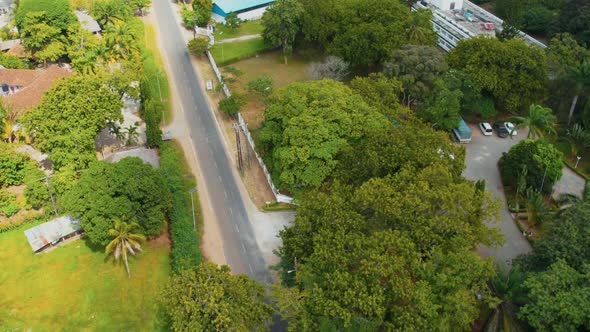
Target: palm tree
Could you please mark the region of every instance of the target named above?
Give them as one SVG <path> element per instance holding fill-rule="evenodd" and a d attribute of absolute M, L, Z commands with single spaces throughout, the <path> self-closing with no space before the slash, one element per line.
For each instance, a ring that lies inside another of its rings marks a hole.
<path fill-rule="evenodd" d="M 574 110 L 575 110 L 579 96 L 584 88 L 590 86 L 590 63 L 587 61 L 582 61 L 579 65 L 574 67 L 570 67 L 565 77 L 575 83 L 575 95 L 572 102 L 568 116 L 568 120 L 567 125 L 570 125 Z"/>
<path fill-rule="evenodd" d="M 117 123 L 113 122 L 109 122 L 107 125 L 109 130 L 109 133 L 114 136 L 117 140 L 122 141 L 124 140 L 125 136 L 121 128 Z"/>
<path fill-rule="evenodd" d="M 114 228 L 108 231 L 109 235 L 114 238 L 107 246 L 105 250 L 106 254 L 113 254 L 115 259 L 118 260 L 120 256 L 123 256 L 126 269 L 129 278 L 131 278 L 128 263 L 127 253 L 135 255 L 135 251 L 142 252 L 140 243 L 145 241 L 145 235 L 131 233 L 134 229 L 140 226 L 136 223 L 126 223 L 116 218 Z"/>
<path fill-rule="evenodd" d="M 532 104 L 529 108 L 529 114 L 525 117 L 513 117 L 512 121 L 516 123 L 517 128 L 529 127 L 527 138 L 542 137 L 546 134 L 556 134 L 555 126 L 556 128 L 557 119 L 550 108 L 547 108 L 540 105 Z"/>
<path fill-rule="evenodd" d="M 131 53 L 137 50 L 137 48 L 132 29 L 128 23 L 116 25 L 110 23 L 105 30 L 105 43 L 109 50 L 109 59 L 113 62 L 127 58 Z"/>
<path fill-rule="evenodd" d="M 139 137 L 138 128 L 138 127 L 134 125 L 131 125 L 126 128 L 127 141 L 126 145 L 131 145 L 135 143 Z"/>
<path fill-rule="evenodd" d="M 516 305 L 526 303 L 526 291 L 523 289 L 522 284 L 526 277 L 525 273 L 517 266 L 512 267 L 509 271 L 502 264 L 498 268 L 498 273 L 496 277 L 491 280 L 489 284 L 493 294 L 502 301 L 495 310 L 493 316 L 487 323 L 485 331 L 495 332 L 498 331 L 522 331 L 516 318 Z"/>
<path fill-rule="evenodd" d="M 578 205 L 590 201 L 590 181 L 587 181 L 585 184 L 584 190 L 581 198 L 576 195 L 567 193 L 561 194 L 557 197 L 556 201 L 560 207 L 566 207 L 560 211 L 560 212 L 570 207 Z"/>
<path fill-rule="evenodd" d="M 527 209 L 528 221 L 530 225 L 535 225 L 540 224 L 548 219 L 551 213 L 549 207 L 545 202 L 541 193 L 537 191 L 532 188 L 528 188 L 526 192 L 527 198 Z"/>
<path fill-rule="evenodd" d="M 2 124 L 1 133 L 2 138 L 5 142 L 10 143 L 14 142 L 16 136 L 15 133 L 15 128 L 17 123 L 18 113 L 14 108 L 9 105 L 6 107 L 2 106 L 2 110 L 0 110 L 0 115 L 2 115 L 0 123 Z"/>
<path fill-rule="evenodd" d="M 584 148 L 590 146 L 590 135 L 586 131 L 579 123 L 575 123 L 571 128 L 567 129 L 565 137 L 562 137 L 561 140 L 567 142 L 570 148 L 571 157 L 578 156 L 578 147 L 582 147 Z"/>

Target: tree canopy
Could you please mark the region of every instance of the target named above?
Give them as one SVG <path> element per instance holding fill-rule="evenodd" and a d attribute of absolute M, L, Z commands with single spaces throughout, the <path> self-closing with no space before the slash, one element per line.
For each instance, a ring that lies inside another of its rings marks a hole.
<path fill-rule="evenodd" d="M 259 331 L 268 329 L 267 322 L 271 320 L 272 307 L 264 302 L 265 296 L 265 287 L 244 275 L 232 275 L 228 266 L 218 267 L 210 262 L 202 262 L 199 267 L 193 270 L 186 270 L 177 275 L 172 276 L 162 293 L 162 300 L 166 314 L 171 322 L 172 331 Z"/>
<path fill-rule="evenodd" d="M 508 111 L 517 112 L 522 110 L 540 99 L 544 95 L 547 76 L 547 69 L 545 63 L 545 52 L 537 46 L 528 45 L 522 40 L 517 38 L 503 41 L 493 38 L 477 37 L 460 41 L 458 45 L 448 53 L 447 58 L 449 65 L 453 68 L 462 70 L 469 74 L 477 85 L 482 88 L 483 93 L 493 96 L 497 105 Z"/>
<path fill-rule="evenodd" d="M 164 184 L 163 178 L 149 165 L 144 164 L 140 158 L 125 158 L 114 164 L 99 161 L 92 163 L 87 170 L 83 171 L 77 183 L 60 199 L 60 203 L 66 212 L 79 219 L 90 241 L 96 245 L 105 246 L 110 242 L 109 229 L 113 228 L 116 219 L 126 220 L 132 223 L 136 222 L 139 226 L 138 232 L 149 237 L 157 236 L 165 229 L 165 214 L 171 204 L 170 193 Z"/>
<path fill-rule="evenodd" d="M 285 65 L 287 62 L 287 54 L 291 52 L 297 35 L 301 28 L 301 21 L 304 11 L 301 3 L 297 0 L 279 0 L 271 4 L 262 17 L 262 24 L 264 28 L 262 35 L 265 42 L 273 46 L 280 46 L 283 52 Z"/>
<path fill-rule="evenodd" d="M 20 0 L 15 15 L 15 19 L 16 25 L 20 31 L 27 26 L 25 20 L 28 14 L 35 13 L 43 13 L 45 18 L 44 22 L 49 26 L 58 30 L 58 33 L 65 33 L 71 24 L 77 23 L 77 19 L 73 12 L 68 0 Z"/>
<path fill-rule="evenodd" d="M 78 169 L 85 168 L 88 163 L 95 159 L 95 138 L 99 131 L 106 126 L 107 121 L 122 120 L 121 109 L 123 105 L 118 95 L 99 76 L 91 75 L 73 75 L 68 78 L 57 82 L 55 86 L 46 92 L 40 104 L 32 111 L 26 113 L 22 120 L 28 134 L 33 137 L 34 145 L 43 152 L 49 154 L 55 168 L 58 169 L 69 164 L 76 164 Z"/>
<path fill-rule="evenodd" d="M 289 85 L 280 92 L 278 97 L 270 102 L 265 112 L 265 122 L 259 133 L 258 139 L 264 156 L 279 187 L 291 191 L 300 189 L 317 187 L 332 174 L 338 163 L 337 156 L 345 147 L 358 140 L 373 128 L 386 125 L 384 117 L 364 102 L 360 96 L 353 94 L 351 90 L 342 83 L 328 80 L 294 83 Z"/>

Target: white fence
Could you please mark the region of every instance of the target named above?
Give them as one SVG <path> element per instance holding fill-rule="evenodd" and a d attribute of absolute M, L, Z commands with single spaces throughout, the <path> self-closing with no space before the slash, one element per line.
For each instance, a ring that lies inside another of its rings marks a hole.
<path fill-rule="evenodd" d="M 274 184 L 271 175 L 266 166 L 263 160 L 260 156 L 256 151 L 255 147 L 255 143 L 248 129 L 247 124 L 240 113 L 237 114 L 239 127 L 240 127 L 252 149 L 264 173 L 268 183 L 274 195 L 277 202 L 293 204 L 293 198 L 286 195 L 281 194 Z M 207 51 L 207 56 L 215 73 L 217 78 L 221 85 L 223 90 L 226 97 L 230 97 L 231 93 L 229 89 L 222 79 L 221 73 L 214 59 L 209 51 Z"/>

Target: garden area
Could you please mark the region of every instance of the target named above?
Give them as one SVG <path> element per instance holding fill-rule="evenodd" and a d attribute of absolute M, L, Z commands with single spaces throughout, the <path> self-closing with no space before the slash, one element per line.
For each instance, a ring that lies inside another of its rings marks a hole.
<path fill-rule="evenodd" d="M 0 325 L 7 330 L 57 331 L 69 328 L 73 330 L 115 331 L 119 330 L 138 331 L 166 331 L 166 325 L 158 315 L 158 302 L 159 290 L 168 280 L 170 273 L 170 246 L 165 234 L 143 245 L 144 253 L 136 259 L 130 259 L 129 263 L 134 277 L 129 279 L 120 261 L 116 262 L 106 256 L 103 249 L 92 247 L 85 238 L 43 254 L 35 255 L 31 250 L 23 231 L 37 224 L 33 222 L 0 234 L 0 256 L 5 257 L 0 264 L 0 284 L 2 284 L 2 295 L 0 299 Z"/>

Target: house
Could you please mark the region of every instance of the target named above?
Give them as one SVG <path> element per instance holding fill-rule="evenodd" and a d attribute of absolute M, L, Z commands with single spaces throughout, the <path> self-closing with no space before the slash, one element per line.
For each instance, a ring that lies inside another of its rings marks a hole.
<path fill-rule="evenodd" d="M 48 248 L 53 246 L 62 241 L 71 238 L 84 232 L 78 220 L 69 215 L 65 215 L 34 227 L 24 231 L 24 233 L 34 253 L 38 253 Z"/>
<path fill-rule="evenodd" d="M 76 9 L 75 14 L 82 27 L 83 28 L 91 33 L 96 34 L 100 33 L 101 29 L 99 24 L 98 23 L 98 22 L 85 12 L 77 10 Z"/>
<path fill-rule="evenodd" d="M 244 20 L 252 20 L 261 18 L 266 9 L 275 0 L 215 0 L 213 3 L 213 13 L 212 18 L 218 22 L 223 22 L 228 14 L 234 12 L 238 14 L 238 17 Z"/>
<path fill-rule="evenodd" d="M 57 80 L 64 78 L 72 74 L 71 70 L 60 67 L 57 65 L 52 65 L 45 69 L 0 69 L 0 96 L 3 96 L 2 101 L 5 107 L 12 109 L 20 114 L 38 105 L 42 98 L 44 92 L 52 87 Z"/>
<path fill-rule="evenodd" d="M 491 37 L 495 37 L 496 31 L 501 31 L 504 21 L 468 0 L 423 0 L 414 4 L 412 9 L 426 8 L 432 10 L 432 19 L 433 27 L 438 36 L 438 45 L 447 52 L 454 48 L 460 40 L 466 39 L 482 35 Z M 521 31 L 518 35 L 528 43 L 536 45 L 543 48 L 547 46 Z"/>
<path fill-rule="evenodd" d="M 472 135 L 472 130 L 466 123 L 463 119 L 461 119 L 458 127 L 457 127 L 452 130 L 454 135 L 460 143 L 468 143 L 471 141 Z"/>

